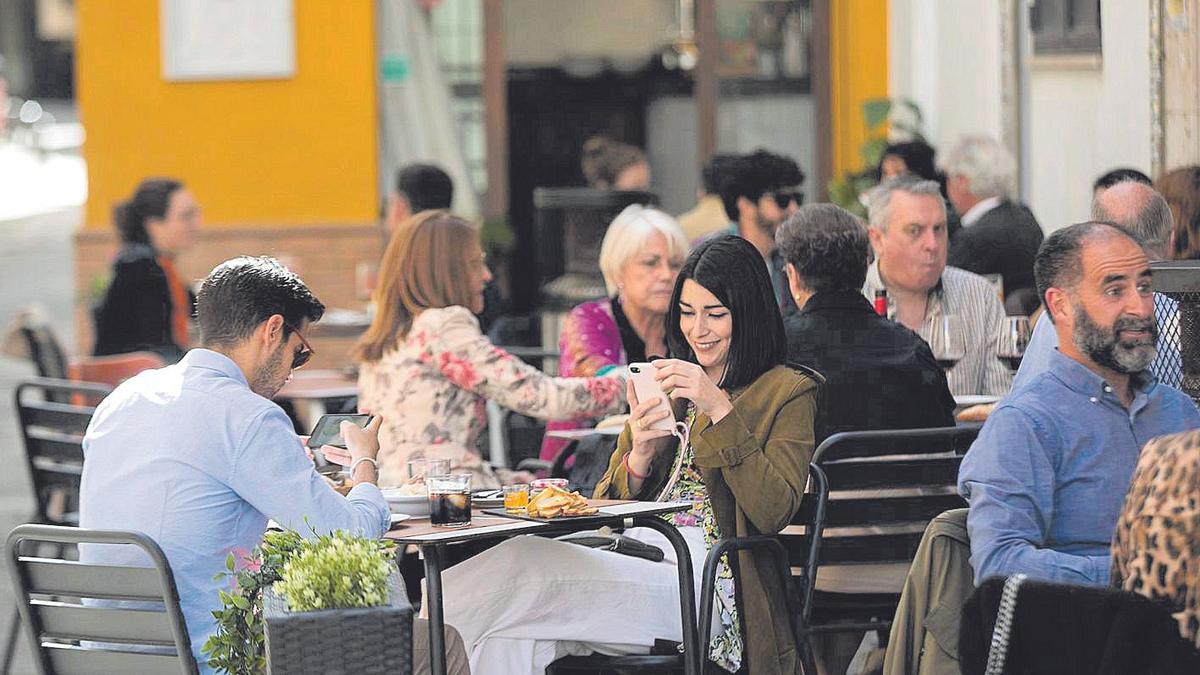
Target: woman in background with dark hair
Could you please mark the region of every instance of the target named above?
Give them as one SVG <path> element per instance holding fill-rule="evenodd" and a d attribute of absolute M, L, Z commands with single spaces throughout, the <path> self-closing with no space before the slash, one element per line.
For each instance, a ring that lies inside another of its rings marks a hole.
<path fill-rule="evenodd" d="M 670 518 L 688 544 L 697 574 L 712 543 L 722 537 L 777 533 L 791 522 L 804 494 L 814 442 L 815 389 L 820 376 L 785 365 L 786 337 L 767 271 L 756 248 L 737 236 L 719 236 L 702 244 L 687 258 L 676 283 L 668 316 L 668 347 L 677 358 L 655 360 L 656 377 L 689 430 L 680 443 L 669 433 L 648 428 L 667 414 L 651 412 L 660 399 L 638 401 L 631 384 L 626 389 L 633 410 L 595 497 L 690 502 L 695 506 Z M 474 673 L 541 673 L 548 662 L 567 653 L 644 653 L 656 638 L 680 640 L 677 581 L 673 561 L 658 563 L 529 536 L 507 541 L 445 573 L 446 619 L 462 633 Z M 729 564 L 719 565 L 713 630 L 707 656 L 725 670 L 770 674 L 799 672 L 799 659 L 777 573 L 769 561 L 742 552 L 736 578 Z M 657 534 L 636 528 L 626 534 L 671 551 Z M 747 635 L 741 635 L 737 612 L 743 612 Z M 495 569 L 509 570 L 498 581 Z"/>
<path fill-rule="evenodd" d="M 201 223 L 199 208 L 192 195 L 180 181 L 166 178 L 142 180 L 131 198 L 115 208 L 114 220 L 123 246 L 114 261 L 112 278 L 103 299 L 95 311 L 95 355 L 100 356 L 145 350 L 159 353 L 167 363 L 177 362 L 188 348 L 188 335 L 195 304 L 195 296 L 174 267 L 177 256 L 191 247 Z"/>

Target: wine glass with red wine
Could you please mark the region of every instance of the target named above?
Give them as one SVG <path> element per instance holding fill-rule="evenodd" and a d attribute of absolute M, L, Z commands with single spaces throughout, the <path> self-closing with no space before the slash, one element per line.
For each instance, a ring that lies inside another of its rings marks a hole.
<path fill-rule="evenodd" d="M 958 315 L 934 313 L 928 317 L 923 331 L 937 362 L 944 370 L 949 371 L 965 354 L 965 343 L 961 320 Z"/>
<path fill-rule="evenodd" d="M 1000 359 L 1006 363 L 1011 370 L 1016 371 L 1019 367 L 1030 339 L 1031 332 L 1029 318 L 1025 316 L 1007 316 L 1003 321 L 999 338 L 997 354 Z"/>

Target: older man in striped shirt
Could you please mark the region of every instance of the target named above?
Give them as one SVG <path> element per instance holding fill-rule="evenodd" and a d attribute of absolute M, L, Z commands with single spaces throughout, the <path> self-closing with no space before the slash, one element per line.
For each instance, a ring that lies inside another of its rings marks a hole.
<path fill-rule="evenodd" d="M 869 268 L 863 291 L 868 299 L 874 299 L 877 290 L 887 290 L 889 317 L 915 331 L 934 348 L 935 357 L 945 364 L 950 391 L 956 396 L 979 395 L 1004 396 L 1012 385 L 1012 374 L 998 357 L 997 343 L 1005 313 L 995 288 L 981 276 L 947 265 L 948 248 L 946 206 L 937 183 L 909 176 L 900 176 L 881 183 L 868 194 L 869 234 L 876 258 Z M 934 327 L 947 325 L 953 333 L 952 345 L 943 345 L 934 337 Z"/>

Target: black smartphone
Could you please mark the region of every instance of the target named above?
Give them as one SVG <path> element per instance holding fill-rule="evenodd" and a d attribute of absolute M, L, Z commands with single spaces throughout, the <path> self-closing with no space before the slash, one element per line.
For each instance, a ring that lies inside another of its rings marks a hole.
<path fill-rule="evenodd" d="M 349 421 L 361 427 L 366 427 L 370 422 L 373 416 L 368 414 L 326 414 L 321 417 L 316 424 L 307 442 L 307 446 L 312 449 L 317 449 L 324 445 L 329 445 L 341 448 L 346 448 L 340 429 L 341 422 Z"/>

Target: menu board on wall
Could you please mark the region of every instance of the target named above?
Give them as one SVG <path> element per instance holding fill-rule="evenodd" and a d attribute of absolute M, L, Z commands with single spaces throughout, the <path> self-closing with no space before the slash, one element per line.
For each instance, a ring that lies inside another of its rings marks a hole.
<path fill-rule="evenodd" d="M 162 64 L 163 77 L 170 81 L 278 79 L 292 77 L 295 73 L 295 26 L 292 0 L 160 0 Z"/>

